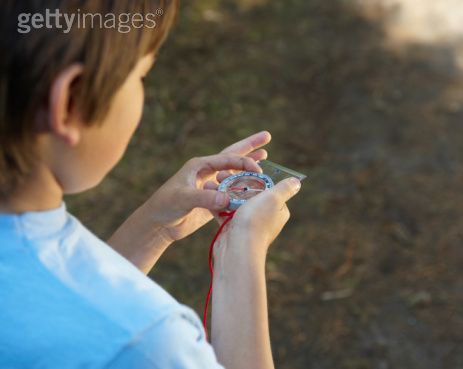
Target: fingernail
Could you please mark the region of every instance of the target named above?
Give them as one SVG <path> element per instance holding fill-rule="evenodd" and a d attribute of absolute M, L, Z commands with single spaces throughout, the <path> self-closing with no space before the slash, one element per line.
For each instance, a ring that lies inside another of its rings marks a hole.
<path fill-rule="evenodd" d="M 228 196 L 224 193 L 222 192 L 218 192 L 215 200 L 216 206 L 220 208 L 225 206 L 226 205 L 228 200 Z"/>
<path fill-rule="evenodd" d="M 289 179 L 290 183 L 293 188 L 294 191 L 297 192 L 299 191 L 301 187 L 301 183 L 299 179 L 294 177 L 293 177 Z"/>

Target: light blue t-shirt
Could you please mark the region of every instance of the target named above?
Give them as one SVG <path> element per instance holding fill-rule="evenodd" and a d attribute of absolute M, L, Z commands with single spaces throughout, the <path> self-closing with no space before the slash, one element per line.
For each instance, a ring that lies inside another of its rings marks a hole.
<path fill-rule="evenodd" d="M 195 311 L 177 301 L 162 288 L 147 277 L 132 264 L 95 236 L 68 212 L 64 201 L 59 208 L 46 211 L 17 214 L 0 214 L 0 369 L 41 368 L 72 369 L 77 368 L 94 369 L 224 369 L 217 361 L 213 348 L 206 340 L 201 321 Z"/>

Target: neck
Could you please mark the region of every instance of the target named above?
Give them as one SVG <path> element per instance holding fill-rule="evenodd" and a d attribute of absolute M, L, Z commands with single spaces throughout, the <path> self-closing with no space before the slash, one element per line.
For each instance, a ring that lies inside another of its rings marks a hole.
<path fill-rule="evenodd" d="M 8 199 L 0 203 L 0 212 L 5 213 L 21 213 L 33 211 L 44 211 L 57 208 L 61 205 L 63 194 L 62 188 L 48 168 L 41 167 L 36 170 L 24 180 L 22 185 L 18 187 Z"/>

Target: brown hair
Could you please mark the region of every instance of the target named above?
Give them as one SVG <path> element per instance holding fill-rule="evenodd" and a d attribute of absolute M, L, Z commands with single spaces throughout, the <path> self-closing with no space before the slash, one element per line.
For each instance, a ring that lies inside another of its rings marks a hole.
<path fill-rule="evenodd" d="M 164 41 L 175 19 L 179 0 L 1 0 L 0 5 L 0 197 L 6 199 L 31 171 L 37 158 L 34 148 L 38 132 L 35 126 L 36 114 L 41 106 L 46 106 L 53 81 L 60 72 L 73 63 L 81 63 L 85 69 L 73 89 L 73 102 L 85 122 L 90 125 L 97 121 L 101 121 L 108 112 L 112 99 L 140 58 L 152 52 L 156 52 Z M 58 9 L 63 14 L 114 14 L 117 20 L 123 14 L 156 14 L 156 27 L 149 29 L 145 27 L 131 29 L 130 32 L 122 33 L 113 28 L 72 27 L 68 33 L 58 28 L 49 28 L 31 29 L 29 33 L 20 33 L 18 25 L 21 14 L 45 14 L 47 9 L 54 11 Z"/>

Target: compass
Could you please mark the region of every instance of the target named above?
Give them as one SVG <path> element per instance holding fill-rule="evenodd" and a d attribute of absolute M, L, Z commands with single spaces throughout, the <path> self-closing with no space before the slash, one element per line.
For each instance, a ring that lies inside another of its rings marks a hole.
<path fill-rule="evenodd" d="M 218 189 L 219 191 L 227 193 L 230 198 L 229 210 L 235 210 L 245 203 L 248 200 L 262 192 L 274 186 L 273 180 L 268 175 L 252 172 L 242 172 L 235 175 L 233 175 L 225 179 L 220 185 Z"/>

